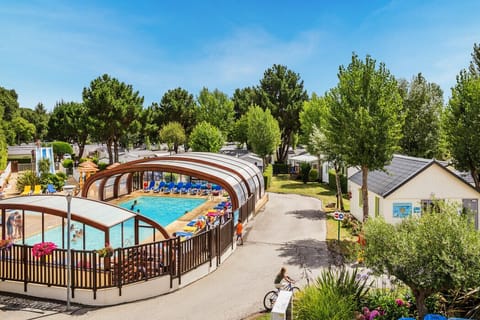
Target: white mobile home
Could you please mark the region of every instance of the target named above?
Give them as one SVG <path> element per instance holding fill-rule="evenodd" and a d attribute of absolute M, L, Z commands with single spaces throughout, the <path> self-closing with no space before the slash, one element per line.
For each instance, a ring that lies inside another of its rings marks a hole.
<path fill-rule="evenodd" d="M 369 216 L 383 216 L 386 221 L 392 223 L 399 223 L 403 218 L 413 214 L 419 214 L 425 210 L 430 210 L 434 204 L 434 200 L 440 200 L 457 203 L 460 208 L 470 209 L 475 214 L 475 227 L 479 229 L 478 204 L 480 193 L 470 184 L 454 172 L 448 169 L 445 164 L 433 159 L 424 159 L 398 155 L 394 155 L 391 164 L 385 167 L 384 171 L 378 170 L 368 173 L 368 190 Z M 361 194 L 362 174 L 360 170 L 349 178 L 349 189 L 352 194 L 350 209 L 352 214 L 361 221 L 363 217 L 363 206 Z"/>

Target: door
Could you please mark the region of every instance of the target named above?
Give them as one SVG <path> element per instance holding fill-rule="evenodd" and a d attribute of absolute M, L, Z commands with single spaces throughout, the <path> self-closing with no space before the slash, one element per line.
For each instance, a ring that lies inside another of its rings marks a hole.
<path fill-rule="evenodd" d="M 478 199 L 464 199 L 462 200 L 463 204 L 463 208 L 465 209 L 469 209 L 474 215 L 475 228 L 478 230 L 479 228 L 478 209 Z"/>

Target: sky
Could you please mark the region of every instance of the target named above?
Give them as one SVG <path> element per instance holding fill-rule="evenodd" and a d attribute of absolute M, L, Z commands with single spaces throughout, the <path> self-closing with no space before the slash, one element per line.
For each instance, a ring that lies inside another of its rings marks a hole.
<path fill-rule="evenodd" d="M 276 64 L 284 65 L 299 75 L 308 94 L 314 93 L 321 95 L 338 84 L 337 72 L 340 65 L 348 66 L 354 51 L 362 60 L 368 54 L 378 62 L 383 62 L 395 77 L 410 80 L 421 71 L 427 81 L 437 83 L 443 89 L 446 100 L 460 70 L 469 66 L 474 43 L 480 43 L 480 1 L 422 0 L 362 1 L 292 0 L 154 1 L 89 0 L 75 1 L 14 1 L 0 0 L 0 86 L 17 91 L 20 107 L 34 108 L 40 101 L 50 112 L 59 100 L 82 102 L 82 90 L 103 73 L 130 85 L 144 97 L 144 108 L 159 101 L 168 90 L 180 87 L 197 96 L 202 88 L 218 89 L 231 97 L 235 89 L 258 85 L 266 70 Z"/>

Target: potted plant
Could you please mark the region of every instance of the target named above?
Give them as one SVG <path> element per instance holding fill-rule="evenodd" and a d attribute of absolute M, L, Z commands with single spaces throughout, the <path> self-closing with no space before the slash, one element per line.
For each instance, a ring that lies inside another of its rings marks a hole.
<path fill-rule="evenodd" d="M 32 252 L 33 256 L 40 260 L 42 264 L 45 264 L 46 259 L 45 258 L 53 252 L 57 247 L 55 243 L 51 242 L 41 242 L 41 243 L 34 244 L 32 248 Z"/>
<path fill-rule="evenodd" d="M 111 257 L 113 256 L 114 250 L 112 246 L 110 244 L 106 243 L 105 247 L 97 250 L 98 255 L 102 258 Z"/>
<path fill-rule="evenodd" d="M 0 239 L 0 250 L 8 250 L 12 245 L 13 247 L 13 242 L 9 239 Z"/>

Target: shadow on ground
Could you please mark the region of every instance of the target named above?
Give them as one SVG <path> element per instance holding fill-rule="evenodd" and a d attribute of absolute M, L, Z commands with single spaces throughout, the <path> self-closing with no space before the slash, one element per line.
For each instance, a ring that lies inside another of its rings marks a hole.
<path fill-rule="evenodd" d="M 326 219 L 326 217 L 325 212 L 318 210 L 295 210 L 293 211 L 288 211 L 284 214 L 288 215 L 292 215 L 299 219 L 322 220 Z"/>
<path fill-rule="evenodd" d="M 276 250 L 280 252 L 280 256 L 283 257 L 288 258 L 287 263 L 291 265 L 295 265 L 301 267 L 313 268 L 328 267 L 331 263 L 331 257 L 325 241 L 321 241 L 314 239 L 303 239 L 286 243 Z"/>
<path fill-rule="evenodd" d="M 99 307 L 94 307 L 72 304 L 70 311 L 66 311 L 66 302 L 38 298 L 38 297 L 32 298 L 34 297 L 25 296 L 3 292 L 0 292 L 0 311 L 20 311 L 29 312 L 37 316 L 30 319 L 34 319 L 44 317 L 49 313 L 62 313 L 76 315 L 81 315 L 95 309 Z"/>

